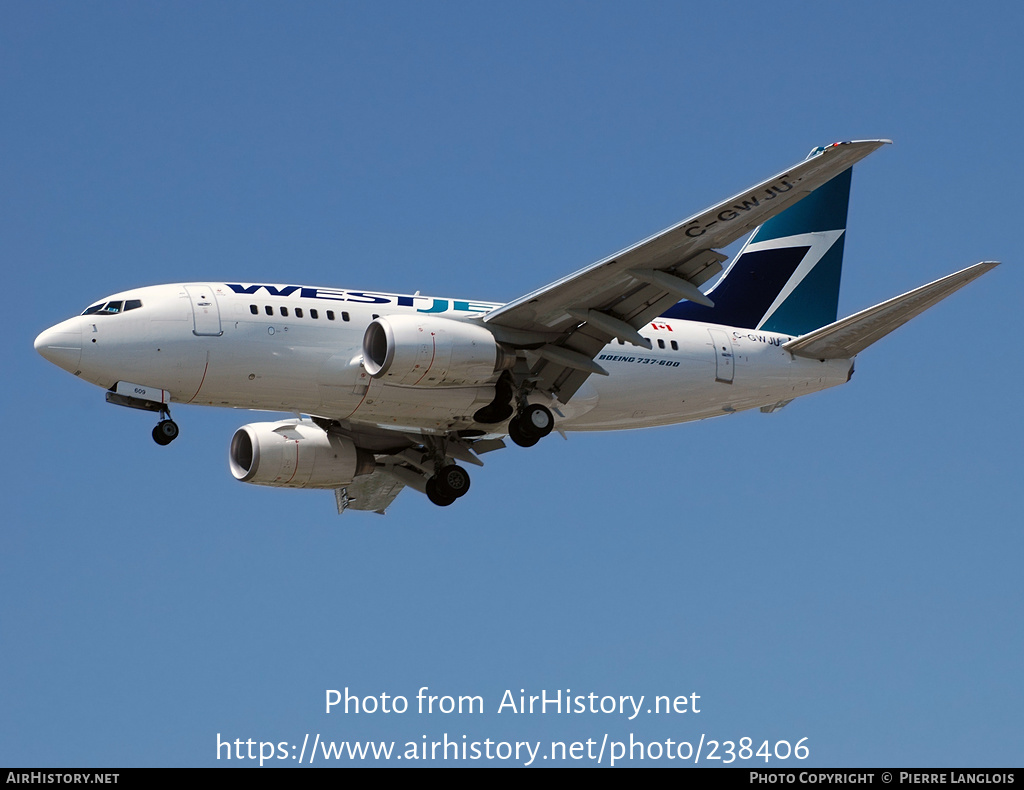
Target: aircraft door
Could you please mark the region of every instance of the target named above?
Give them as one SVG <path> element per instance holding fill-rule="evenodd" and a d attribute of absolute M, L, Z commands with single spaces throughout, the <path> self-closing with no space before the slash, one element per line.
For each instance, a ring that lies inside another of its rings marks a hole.
<path fill-rule="evenodd" d="M 223 334 L 218 301 L 212 286 L 204 284 L 193 284 L 185 286 L 191 302 L 194 322 L 193 334 L 197 336 L 219 336 Z"/>
<path fill-rule="evenodd" d="M 732 344 L 728 334 L 724 330 L 708 328 L 715 351 L 716 367 L 715 381 L 732 384 L 734 379 L 734 356 Z"/>

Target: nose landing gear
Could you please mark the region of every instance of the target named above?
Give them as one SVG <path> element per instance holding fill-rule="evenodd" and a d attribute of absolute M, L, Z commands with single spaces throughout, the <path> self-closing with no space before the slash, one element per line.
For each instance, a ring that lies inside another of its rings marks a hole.
<path fill-rule="evenodd" d="M 174 440 L 179 434 L 179 429 L 176 423 L 168 417 L 168 419 L 161 420 L 154 428 L 152 432 L 152 436 L 154 440 L 158 445 L 165 446 Z"/>
<path fill-rule="evenodd" d="M 158 388 L 119 381 L 106 394 L 106 402 L 116 405 L 153 412 L 159 412 L 161 419 L 152 432 L 152 437 L 158 445 L 164 446 L 176 439 L 180 431 L 177 425 L 171 418 L 169 407 L 172 393 Z"/>
<path fill-rule="evenodd" d="M 160 411 L 161 419 L 152 431 L 152 436 L 155 442 L 161 446 L 166 446 L 179 436 L 179 429 L 177 425 L 171 418 L 169 408 L 164 404 Z"/>

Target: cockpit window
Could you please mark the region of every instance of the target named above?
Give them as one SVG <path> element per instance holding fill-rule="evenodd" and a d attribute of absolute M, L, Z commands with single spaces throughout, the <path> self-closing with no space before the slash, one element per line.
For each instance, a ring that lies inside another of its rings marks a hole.
<path fill-rule="evenodd" d="M 142 308 L 142 301 L 138 299 L 131 299 L 129 300 L 119 300 L 96 304 L 87 308 L 81 315 L 106 315 L 115 314 L 135 309 Z"/>

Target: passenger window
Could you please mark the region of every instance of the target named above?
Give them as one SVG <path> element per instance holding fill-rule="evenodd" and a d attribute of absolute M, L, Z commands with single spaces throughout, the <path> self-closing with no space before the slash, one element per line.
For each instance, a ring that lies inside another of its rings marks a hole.
<path fill-rule="evenodd" d="M 671 349 L 677 351 L 678 349 L 678 345 L 677 341 L 673 340 L 671 342 Z"/>
<path fill-rule="evenodd" d="M 343 312 L 342 315 L 342 320 L 347 322 L 350 321 L 350 316 L 348 312 Z"/>
<path fill-rule="evenodd" d="M 335 320 L 335 315 L 333 311 L 329 310 L 326 313 L 328 320 L 332 321 Z"/>
<path fill-rule="evenodd" d="M 303 317 L 303 309 L 301 308 L 295 308 L 295 315 L 298 319 Z"/>
<path fill-rule="evenodd" d="M 310 312 L 310 317 L 313 319 L 318 319 L 318 310 L 316 309 L 311 309 Z"/>
<path fill-rule="evenodd" d="M 258 315 L 258 308 L 255 304 L 251 304 L 250 306 L 250 310 L 251 314 L 256 315 Z"/>
<path fill-rule="evenodd" d="M 273 316 L 273 307 L 269 305 L 265 305 L 265 311 L 266 315 L 271 316 Z"/>
<path fill-rule="evenodd" d="M 280 308 L 281 314 L 284 317 L 288 317 L 289 314 L 288 309 L 285 305 Z"/>
<path fill-rule="evenodd" d="M 660 339 L 656 342 L 658 342 L 658 346 L 661 350 L 665 348 L 665 343 L 663 339 Z"/>

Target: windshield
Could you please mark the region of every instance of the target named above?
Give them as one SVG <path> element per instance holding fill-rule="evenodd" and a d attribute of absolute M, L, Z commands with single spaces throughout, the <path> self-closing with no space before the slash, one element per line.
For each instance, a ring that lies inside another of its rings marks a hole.
<path fill-rule="evenodd" d="M 131 299 L 127 300 L 115 300 L 92 305 L 85 310 L 81 315 L 108 315 L 120 313 L 135 309 L 141 308 L 142 304 L 141 300 L 137 299 Z"/>

